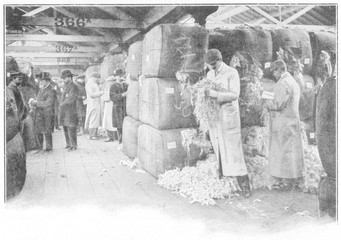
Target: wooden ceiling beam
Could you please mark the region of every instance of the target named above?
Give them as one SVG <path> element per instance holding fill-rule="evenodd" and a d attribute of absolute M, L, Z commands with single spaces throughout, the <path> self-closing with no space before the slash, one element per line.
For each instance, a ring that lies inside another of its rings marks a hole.
<path fill-rule="evenodd" d="M 85 52 L 83 53 L 93 52 L 98 53 L 106 50 L 101 47 L 79 47 L 81 46 L 73 47 L 60 46 L 56 45 L 58 46 L 10 46 L 6 47 L 6 51 L 9 52 L 29 52 L 33 53 L 42 52 L 50 53 L 67 52 Z"/>
<path fill-rule="evenodd" d="M 249 10 L 249 8 L 245 6 L 239 6 L 235 8 L 226 12 L 215 17 L 211 17 L 211 16 L 209 17 L 213 20 L 211 21 L 222 21 L 227 19 L 233 16 L 237 15 L 241 13 Z"/>
<path fill-rule="evenodd" d="M 281 22 L 269 14 L 264 11 L 258 7 L 253 6 L 249 6 L 247 7 L 258 13 L 269 20 L 277 24 L 280 24 Z"/>
<path fill-rule="evenodd" d="M 110 15 L 123 20 L 135 20 L 135 18 L 121 10 L 116 7 L 97 7 L 101 10 L 109 14 Z"/>
<path fill-rule="evenodd" d="M 290 23 L 291 22 L 295 20 L 307 12 L 316 7 L 317 6 L 308 6 L 306 7 L 293 15 L 283 21 L 282 22 L 281 24 L 285 25 Z"/>
<path fill-rule="evenodd" d="M 18 52 L 6 52 L 6 55 L 9 56 L 15 57 L 19 57 L 36 58 L 34 57 L 43 58 L 86 58 L 93 58 L 98 57 L 98 54 L 94 53 L 36 53 Z"/>
<path fill-rule="evenodd" d="M 42 7 L 38 7 L 38 8 L 24 14 L 23 16 L 26 17 L 31 17 L 38 13 L 39 13 L 46 10 L 50 8 L 50 6 L 40 6 Z"/>
<path fill-rule="evenodd" d="M 101 19 L 90 19 L 72 16 L 68 16 L 68 18 L 73 18 L 74 20 L 73 22 L 66 19 L 56 21 L 56 19 L 52 17 L 38 17 L 40 18 L 32 17 L 22 17 L 21 26 L 51 26 L 58 27 L 59 25 L 63 27 L 68 27 L 67 20 L 72 26 L 69 27 L 92 28 L 107 28 L 112 29 L 133 28 L 137 29 L 141 28 L 139 22 L 134 20 L 123 20 Z"/>
<path fill-rule="evenodd" d="M 114 38 L 109 37 L 101 36 L 103 37 L 95 36 L 74 35 L 50 35 L 48 34 L 44 35 L 24 34 L 25 35 L 19 34 L 10 34 L 6 35 L 6 41 L 37 41 L 42 42 L 40 41 L 51 42 L 100 42 L 109 43 L 116 42 Z"/>
<path fill-rule="evenodd" d="M 299 9 L 302 9 L 302 6 L 293 6 L 288 9 L 283 10 L 279 11 L 278 9 L 278 11 L 274 11 L 269 14 L 274 17 L 279 17 L 280 15 L 284 15 L 290 13 Z M 269 19 L 266 19 L 268 18 L 262 17 L 258 19 L 249 23 L 253 24 L 260 24 Z"/>

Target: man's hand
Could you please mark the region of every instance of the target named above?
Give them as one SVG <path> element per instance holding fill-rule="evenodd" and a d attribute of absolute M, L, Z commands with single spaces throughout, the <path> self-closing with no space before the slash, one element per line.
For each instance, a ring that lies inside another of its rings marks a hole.
<path fill-rule="evenodd" d="M 217 98 L 218 96 L 218 92 L 214 90 L 211 90 L 211 89 L 207 91 L 207 95 L 212 98 Z"/>
<path fill-rule="evenodd" d="M 127 91 L 123 93 L 122 92 L 122 97 L 126 97 L 127 95 Z"/>

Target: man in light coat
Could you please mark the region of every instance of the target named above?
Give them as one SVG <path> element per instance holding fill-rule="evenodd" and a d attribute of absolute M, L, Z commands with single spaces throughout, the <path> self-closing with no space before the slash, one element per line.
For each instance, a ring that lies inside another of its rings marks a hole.
<path fill-rule="evenodd" d="M 101 114 L 101 97 L 104 93 L 100 88 L 100 79 L 101 77 L 99 73 L 94 72 L 89 79 L 86 84 L 87 104 L 85 128 L 89 128 L 90 140 L 98 140 L 97 131 L 101 124 L 100 122 Z"/>
<path fill-rule="evenodd" d="M 226 65 L 222 60 L 222 56 L 219 50 L 215 49 L 210 49 L 205 55 L 205 64 L 210 70 L 207 74 L 207 78 L 222 86 L 222 90 L 218 92 L 212 89 L 207 92 L 208 96 L 217 100 L 220 104 L 219 116 L 217 121 L 212 123 L 209 130 L 210 137 L 218 163 L 220 175 L 227 176 L 236 176 L 239 185 L 242 191 L 242 195 L 245 197 L 250 197 L 250 185 L 242 147 L 241 136 L 241 127 L 238 100 L 240 92 L 240 82 L 237 70 Z"/>
<path fill-rule="evenodd" d="M 270 113 L 270 135 L 269 158 L 269 171 L 270 175 L 278 179 L 278 183 L 273 186 L 284 190 L 292 187 L 292 180 L 303 176 L 304 163 L 303 148 L 300 126 L 299 108 L 300 92 L 300 87 L 292 76 L 287 72 L 287 68 L 285 62 L 281 60 L 277 60 L 271 64 L 271 69 L 276 80 L 274 92 L 274 99 L 270 99 L 266 100 L 266 104 Z M 287 178 L 290 181 L 282 181 Z"/>
<path fill-rule="evenodd" d="M 78 89 L 76 85 L 72 82 L 73 75 L 70 70 L 64 70 L 61 77 L 64 81 L 64 85 L 59 108 L 59 120 L 60 126 L 64 126 L 63 127 L 66 143 L 66 148 L 69 151 L 73 151 L 77 149 L 77 135 L 76 131 L 78 122 L 77 113 L 76 103 L 78 95 Z"/>

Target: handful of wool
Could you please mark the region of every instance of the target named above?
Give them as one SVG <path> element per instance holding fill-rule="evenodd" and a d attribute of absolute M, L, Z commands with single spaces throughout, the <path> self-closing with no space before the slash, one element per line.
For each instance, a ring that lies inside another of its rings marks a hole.
<path fill-rule="evenodd" d="M 215 155 L 211 154 L 206 161 L 198 161 L 196 167 L 184 167 L 182 170 L 178 169 L 170 170 L 159 176 L 158 183 L 161 187 L 163 187 L 190 199 L 191 203 L 199 202 L 203 205 L 216 205 L 215 199 L 222 199 L 226 197 L 238 196 L 237 192 L 239 189 L 237 180 L 233 177 L 218 179 L 217 164 Z"/>
<path fill-rule="evenodd" d="M 191 95 L 191 101 L 194 108 L 194 114 L 198 120 L 200 130 L 204 133 L 208 131 L 211 123 L 217 121 L 219 113 L 220 106 L 216 99 L 208 97 L 206 93 L 210 89 L 217 91 L 222 91 L 222 86 L 206 78 L 204 78 L 198 82 L 190 87 Z"/>
<path fill-rule="evenodd" d="M 197 129 L 193 128 L 189 128 L 191 129 L 186 129 L 182 131 L 181 130 L 182 140 L 182 144 L 185 149 L 186 149 L 188 154 L 190 153 L 190 146 L 193 145 L 198 146 L 201 150 L 201 154 L 203 153 L 208 154 L 212 146 L 211 142 L 207 139 L 205 133 L 202 132 Z"/>

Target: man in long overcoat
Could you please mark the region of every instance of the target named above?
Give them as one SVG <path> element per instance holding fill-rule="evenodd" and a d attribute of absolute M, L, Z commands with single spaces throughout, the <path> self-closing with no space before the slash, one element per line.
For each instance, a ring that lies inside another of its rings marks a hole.
<path fill-rule="evenodd" d="M 78 95 L 78 90 L 77 86 L 73 83 L 72 79 L 73 75 L 70 70 L 63 70 L 61 77 L 64 81 L 64 89 L 61 98 L 60 105 L 59 118 L 60 124 L 63 128 L 66 141 L 66 147 L 69 151 L 73 151 L 77 149 L 77 126 L 78 122 L 77 113 L 76 103 Z"/>
<path fill-rule="evenodd" d="M 39 83 L 40 87 L 36 100 L 30 103 L 31 105 L 35 107 L 34 120 L 34 127 L 36 134 L 38 142 L 39 149 L 42 150 L 43 148 L 43 140 L 45 136 L 46 146 L 45 151 L 51 151 L 53 147 L 52 135 L 54 128 L 55 110 L 56 92 L 51 84 L 51 76 L 48 72 L 43 72 Z"/>
<path fill-rule="evenodd" d="M 85 76 L 83 75 L 79 76 L 78 76 L 75 82 L 76 85 L 78 89 L 77 108 L 78 123 L 79 133 L 82 134 L 84 133 L 85 120 L 86 116 L 86 109 L 87 107 L 85 103 L 87 96 L 85 86 Z"/>
<path fill-rule="evenodd" d="M 117 81 L 112 85 L 111 85 L 109 93 L 110 98 L 113 103 L 113 110 L 112 112 L 113 116 L 112 121 L 113 119 L 113 127 L 117 128 L 119 143 L 120 145 L 122 142 L 122 132 L 123 120 L 125 116 L 125 100 L 127 93 L 127 88 L 126 86 L 122 84 L 120 79 L 123 78 L 124 73 L 122 69 L 119 69 L 115 70 L 114 75 L 117 79 Z"/>
<path fill-rule="evenodd" d="M 228 66 L 222 61 L 222 56 L 219 50 L 215 49 L 210 49 L 205 55 L 205 63 L 210 70 L 207 74 L 207 78 L 222 86 L 222 90 L 218 92 L 212 89 L 207 92 L 208 96 L 216 100 L 220 105 L 218 120 L 210 125 L 209 131 L 210 137 L 218 163 L 219 168 L 223 176 L 236 176 L 239 185 L 242 190 L 242 194 L 245 198 L 250 196 L 250 184 L 242 147 L 241 136 L 241 126 L 238 100 L 240 92 L 240 84 L 239 75 L 236 69 Z"/>
<path fill-rule="evenodd" d="M 276 80 L 273 100 L 265 100 L 270 113 L 270 135 L 269 158 L 269 173 L 280 181 L 275 186 L 279 188 L 286 188 L 284 179 L 295 179 L 303 176 L 304 163 L 303 148 L 300 126 L 299 108 L 300 92 L 300 88 L 296 81 L 287 71 L 285 62 L 281 60 L 277 60 L 271 64 L 271 69 Z M 290 180 L 288 185 L 291 185 Z"/>
<path fill-rule="evenodd" d="M 104 93 L 101 90 L 99 85 L 100 83 L 100 78 L 101 78 L 100 74 L 93 72 L 89 80 L 87 81 L 86 86 L 87 102 L 86 117 L 85 128 L 89 128 L 90 140 L 98 140 L 97 131 L 101 124 L 100 122 L 101 116 L 101 97 Z"/>

